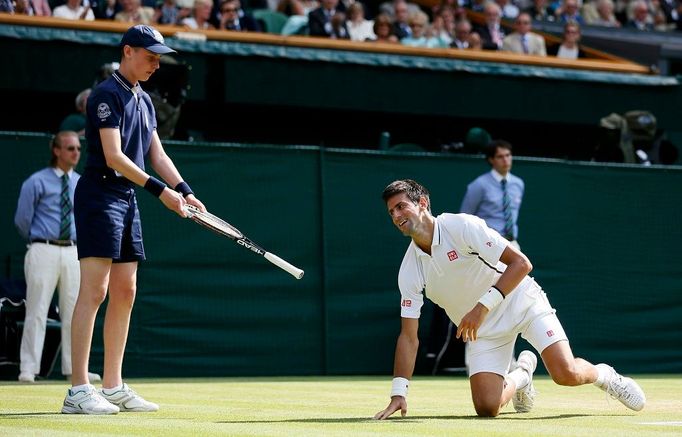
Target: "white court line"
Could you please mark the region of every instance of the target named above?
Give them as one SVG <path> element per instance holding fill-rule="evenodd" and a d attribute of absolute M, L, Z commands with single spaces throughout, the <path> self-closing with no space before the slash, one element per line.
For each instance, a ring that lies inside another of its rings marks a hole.
<path fill-rule="evenodd" d="M 669 426 L 682 426 L 682 421 L 664 421 L 660 422 L 641 422 L 637 424 L 646 425 Z"/>

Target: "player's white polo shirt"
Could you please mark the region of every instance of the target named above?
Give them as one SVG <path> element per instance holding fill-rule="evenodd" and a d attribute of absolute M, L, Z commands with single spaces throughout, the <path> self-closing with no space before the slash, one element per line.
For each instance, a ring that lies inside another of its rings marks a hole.
<path fill-rule="evenodd" d="M 445 213 L 436 217 L 433 239 L 431 247 L 431 255 L 426 254 L 412 241 L 407 250 L 401 265 L 398 281 L 402 298 L 401 305 L 401 316 L 407 318 L 419 318 L 425 290 L 426 296 L 444 309 L 452 321 L 457 324 L 476 304 L 479 298 L 495 284 L 507 266 L 499 261 L 502 253 L 509 243 L 495 231 L 488 227 L 482 219 L 468 214 L 455 214 Z M 493 336 L 507 332 L 510 327 L 508 313 L 503 324 L 497 323 L 506 311 L 516 314 L 521 314 L 533 303 L 524 298 L 525 290 L 535 283 L 530 277 L 526 276 L 516 289 L 505 298 L 503 302 L 487 315 L 478 332 L 479 336 Z"/>

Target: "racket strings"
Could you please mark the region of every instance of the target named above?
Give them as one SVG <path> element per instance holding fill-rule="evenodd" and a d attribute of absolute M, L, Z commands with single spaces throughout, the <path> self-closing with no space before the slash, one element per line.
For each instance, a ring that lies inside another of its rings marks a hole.
<path fill-rule="evenodd" d="M 196 222 L 209 228 L 210 228 L 237 239 L 243 238 L 243 234 L 238 230 L 220 218 L 208 212 L 202 212 L 195 208 L 190 209 L 192 214 L 191 218 Z"/>

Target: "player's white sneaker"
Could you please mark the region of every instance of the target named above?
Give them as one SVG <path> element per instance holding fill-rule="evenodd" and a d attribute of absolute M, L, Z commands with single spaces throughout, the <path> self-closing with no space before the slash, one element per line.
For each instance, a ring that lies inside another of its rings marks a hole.
<path fill-rule="evenodd" d="M 109 414 L 115 414 L 119 412 L 119 408 L 106 400 L 98 393 L 94 386 L 88 384 L 85 389 L 74 391 L 70 389 L 67 391 L 67 395 L 63 402 L 62 413 L 69 414 L 88 414 L 92 415 Z"/>
<path fill-rule="evenodd" d="M 100 392 L 107 401 L 119 407 L 121 412 L 156 412 L 160 407 L 156 404 L 145 400 L 134 391 L 127 386 L 127 384 L 123 383 L 123 388 L 111 394 L 107 394 L 102 389 Z"/>
<path fill-rule="evenodd" d="M 529 382 L 524 388 L 516 390 L 512 398 L 512 402 L 515 410 L 520 413 L 530 412 L 534 405 L 534 401 L 537 393 L 534 387 L 532 379 L 533 378 L 533 374 L 537 366 L 537 357 L 530 351 L 527 350 L 520 353 L 517 362 L 517 367 L 527 371 L 529 378 Z"/>
<path fill-rule="evenodd" d="M 603 384 L 598 386 L 609 395 L 613 398 L 618 400 L 627 407 L 635 411 L 639 411 L 643 409 L 646 402 L 646 398 L 644 393 L 640 386 L 632 379 L 628 377 L 624 377 L 616 372 L 612 367 L 605 364 L 597 364 L 596 367 L 600 368 L 607 376 Z"/>

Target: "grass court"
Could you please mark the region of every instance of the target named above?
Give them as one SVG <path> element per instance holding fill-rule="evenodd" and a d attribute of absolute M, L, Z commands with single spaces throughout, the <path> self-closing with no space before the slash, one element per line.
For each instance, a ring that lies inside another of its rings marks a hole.
<path fill-rule="evenodd" d="M 145 397 L 159 404 L 161 408 L 158 413 L 122 413 L 112 416 L 76 416 L 59 414 L 67 386 L 63 381 L 44 381 L 33 384 L 0 382 L 0 435 L 7 436 L 266 436 L 552 436 L 682 436 L 682 378 L 678 375 L 636 376 L 647 396 L 647 405 L 641 413 L 632 412 L 594 387 L 559 387 L 546 377 L 537 377 L 534 382 L 539 393 L 533 413 L 515 414 L 510 403 L 497 419 L 481 419 L 476 417 L 471 403 L 468 382 L 464 377 L 416 377 L 410 388 L 407 417 L 401 418 L 399 412 L 387 421 L 372 421 L 373 414 L 387 406 L 391 377 L 347 377 L 156 379 L 127 380 L 128 384 Z"/>

